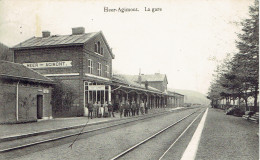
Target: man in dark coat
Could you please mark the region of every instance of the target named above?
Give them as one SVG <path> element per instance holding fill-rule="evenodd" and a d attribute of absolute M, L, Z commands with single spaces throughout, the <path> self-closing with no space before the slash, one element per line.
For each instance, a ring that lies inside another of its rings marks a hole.
<path fill-rule="evenodd" d="M 124 116 L 127 117 L 129 116 L 129 113 L 130 105 L 128 101 L 128 99 L 125 104 L 124 111 Z"/>
<path fill-rule="evenodd" d="M 124 111 L 124 107 L 126 105 L 122 102 L 121 103 L 120 101 L 119 106 L 120 117 L 121 119 Z"/>
<path fill-rule="evenodd" d="M 91 100 L 88 104 L 88 112 L 89 110 L 88 115 L 88 119 L 90 116 L 92 120 L 93 112 L 93 104 Z"/>
<path fill-rule="evenodd" d="M 114 108 L 110 100 L 108 106 L 109 117 L 111 117 L 111 116 L 115 117 L 114 114 Z"/>
<path fill-rule="evenodd" d="M 137 102 L 136 105 L 136 115 L 139 115 L 140 103 L 141 102 Z"/>
<path fill-rule="evenodd" d="M 145 114 L 148 114 L 148 104 L 146 100 L 144 104 L 145 104 Z"/>
<path fill-rule="evenodd" d="M 136 108 L 135 100 L 134 102 L 133 100 L 131 106 L 132 116 L 135 116 Z"/>

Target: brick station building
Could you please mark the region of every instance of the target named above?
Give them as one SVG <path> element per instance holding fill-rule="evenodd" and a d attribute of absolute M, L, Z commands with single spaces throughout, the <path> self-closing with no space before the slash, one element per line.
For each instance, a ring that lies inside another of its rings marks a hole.
<path fill-rule="evenodd" d="M 52 110 L 51 99 L 52 87 L 54 83 L 52 80 L 20 64 L 15 63 L 6 61 L 0 61 L 0 123 L 17 123 L 35 121 L 39 119 L 52 119 Z"/>
<path fill-rule="evenodd" d="M 13 47 L 14 55 L 14 62 L 23 64 L 24 65 L 35 70 L 41 74 L 54 80 L 61 83 L 65 88 L 69 88 L 68 90 L 72 92 L 72 95 L 67 96 L 68 100 L 72 96 L 72 103 L 67 106 L 63 104 L 63 102 L 53 106 L 54 116 L 82 116 L 84 113 L 84 105 L 90 100 L 102 102 L 111 100 L 111 87 L 112 65 L 112 60 L 114 56 L 102 32 L 86 33 L 84 27 L 79 27 L 75 28 L 72 28 L 72 34 L 68 35 L 51 35 L 49 31 L 42 31 L 42 37 L 33 37 Z M 54 94 L 53 100 L 57 99 Z M 66 100 L 67 99 L 63 99 L 65 104 Z"/>
<path fill-rule="evenodd" d="M 129 79 L 129 76 L 115 75 L 112 78 L 112 61 L 115 57 L 102 32 L 85 33 L 85 29 L 82 27 L 72 28 L 72 34 L 68 35 L 51 35 L 49 31 L 42 31 L 42 37 L 33 37 L 13 47 L 14 55 L 14 62 L 22 64 L 53 80 L 58 84 L 60 88 L 54 88 L 52 99 L 53 117 L 66 116 L 82 116 L 87 113 L 85 106 L 90 100 L 94 102 L 101 102 L 102 105 L 106 101 L 111 101 L 116 104 L 127 99 L 131 101 L 135 100 L 136 102 L 145 101 L 150 108 L 157 107 L 163 107 L 166 105 L 171 105 L 167 101 L 169 97 L 173 97 L 173 95 L 167 94 L 167 85 L 168 83 L 166 75 L 157 74 L 153 81 L 151 77 L 144 75 L 138 75 Z M 58 92 L 58 91 L 66 90 L 66 92 Z"/>

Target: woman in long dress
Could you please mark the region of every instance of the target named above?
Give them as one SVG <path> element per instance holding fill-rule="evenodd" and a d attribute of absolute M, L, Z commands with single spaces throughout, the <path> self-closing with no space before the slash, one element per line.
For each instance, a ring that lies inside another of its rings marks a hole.
<path fill-rule="evenodd" d="M 104 108 L 102 104 L 101 104 L 99 100 L 98 105 L 99 109 L 99 113 L 101 116 L 102 118 L 104 114 Z"/>

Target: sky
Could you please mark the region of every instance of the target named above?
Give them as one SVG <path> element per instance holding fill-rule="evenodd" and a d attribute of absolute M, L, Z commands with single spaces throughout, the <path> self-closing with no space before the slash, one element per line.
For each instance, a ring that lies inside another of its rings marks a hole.
<path fill-rule="evenodd" d="M 248 9 L 249 5 L 253 4 L 253 0 L 153 0 L 130 0 L 75 0 L 71 1 L 67 0 L 0 0 L 0 42 L 10 47 L 34 36 L 41 36 L 41 32 L 46 30 L 50 31 L 52 35 L 68 35 L 72 33 L 71 28 L 80 26 L 85 27 L 85 32 L 93 32 L 102 31 L 106 38 L 115 55 L 113 62 L 113 69 L 115 73 L 130 74 L 139 74 L 139 70 L 143 74 L 150 74 L 159 73 L 167 75 L 168 83 L 168 88 L 193 90 L 206 94 L 208 90 L 216 66 L 228 53 L 233 54 L 237 52 L 235 45 L 236 36 L 241 30 L 239 22 L 248 17 Z M 104 12 L 105 6 L 110 9 L 129 8 L 138 8 L 139 11 L 127 12 Z M 146 10 L 159 7 L 156 12 L 148 11 L 144 11 L 146 6 Z"/>

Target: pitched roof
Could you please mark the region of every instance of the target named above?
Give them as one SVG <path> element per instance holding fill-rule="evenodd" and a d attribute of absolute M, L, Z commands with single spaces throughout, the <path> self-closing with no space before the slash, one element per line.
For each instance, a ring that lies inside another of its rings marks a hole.
<path fill-rule="evenodd" d="M 133 81 L 132 80 L 131 76 L 127 75 L 117 74 L 115 76 L 114 74 L 112 80 L 115 81 L 128 85 L 134 87 L 144 89 L 146 89 L 144 84 L 139 84 Z M 158 92 L 162 93 L 161 91 L 157 89 L 150 86 L 148 86 L 148 90 L 155 91 L 153 92 Z"/>
<path fill-rule="evenodd" d="M 50 79 L 29 68 L 25 67 L 24 65 L 7 61 L 0 60 L 0 77 L 4 77 L 13 79 L 17 79 L 31 81 L 37 82 L 50 83 L 54 83 L 53 80 Z"/>
<path fill-rule="evenodd" d="M 34 48 L 50 46 L 59 46 L 81 44 L 83 44 L 93 37 L 100 32 L 92 32 L 94 33 L 89 33 L 73 35 L 54 35 L 47 37 L 33 37 L 18 44 L 13 47 L 13 49 L 28 48 Z"/>
<path fill-rule="evenodd" d="M 141 74 L 141 81 L 143 82 L 147 81 L 149 82 L 164 81 L 165 77 L 167 82 L 168 83 L 167 79 L 166 74 L 162 74 L 156 73 L 154 74 L 147 74 L 145 75 Z M 138 82 L 138 79 L 139 75 L 123 75 L 132 81 Z"/>
<path fill-rule="evenodd" d="M 104 40 L 104 41 L 108 48 L 110 54 L 114 59 L 114 55 L 111 50 L 101 30 L 98 32 L 86 33 L 82 34 L 62 35 L 54 35 L 47 37 L 33 37 L 18 44 L 11 48 L 15 50 L 19 49 L 38 48 L 48 47 L 59 46 L 67 46 L 82 45 L 86 43 L 92 38 L 100 34 L 101 34 Z"/>
<path fill-rule="evenodd" d="M 167 92 L 170 94 L 176 94 L 181 96 L 185 96 L 183 94 L 177 93 L 174 89 L 170 88 L 167 88 Z"/>

